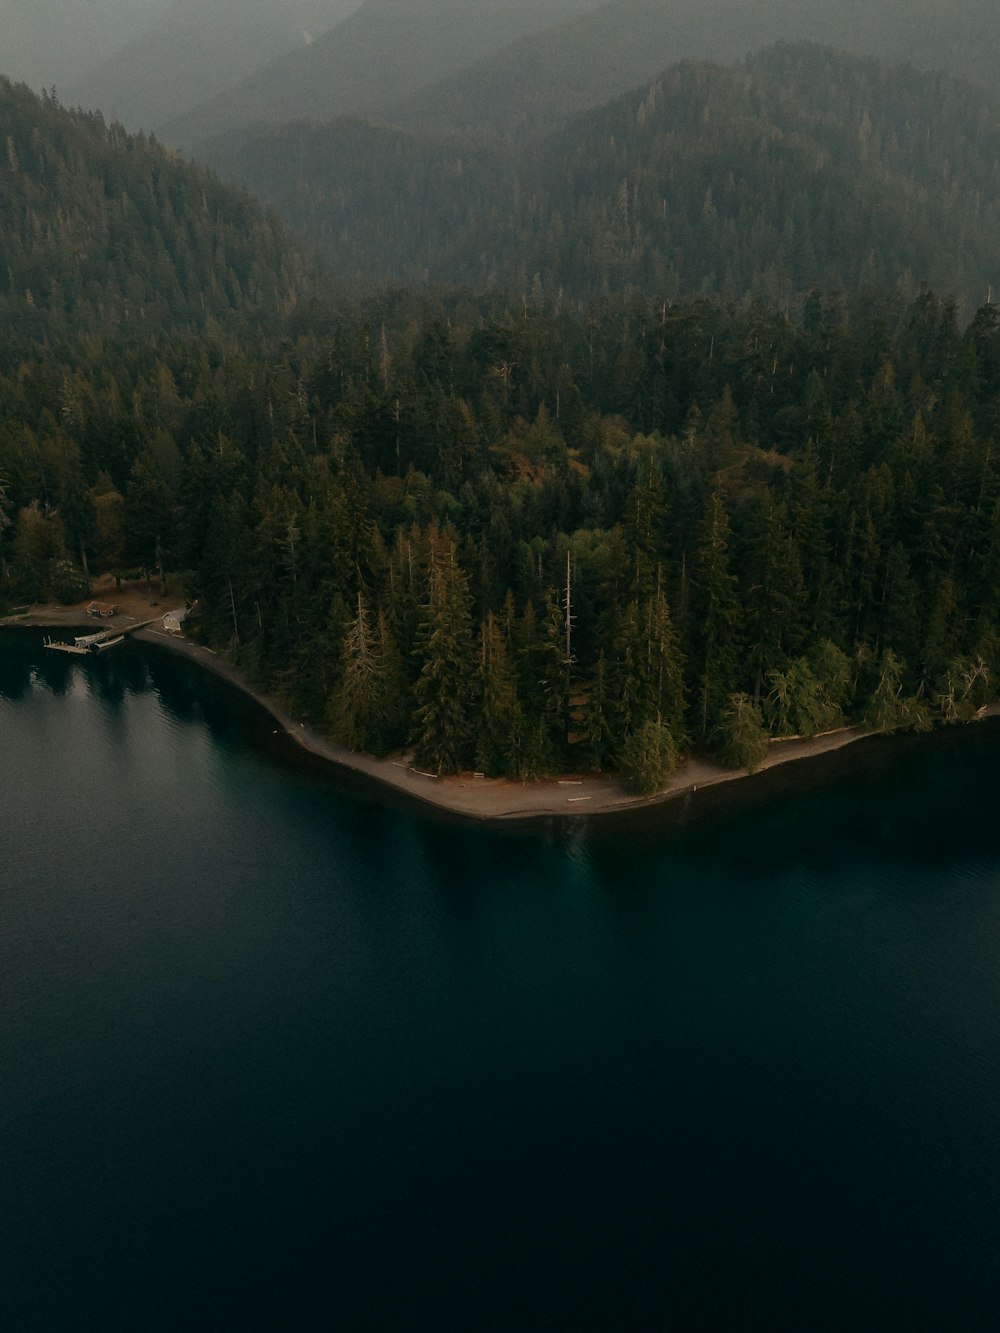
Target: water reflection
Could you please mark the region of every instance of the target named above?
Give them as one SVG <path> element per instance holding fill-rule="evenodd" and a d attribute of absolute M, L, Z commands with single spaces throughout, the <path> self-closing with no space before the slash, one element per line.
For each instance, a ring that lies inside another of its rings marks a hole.
<path fill-rule="evenodd" d="M 112 708 L 120 706 L 127 695 L 141 694 L 148 686 L 147 666 L 140 650 L 136 645 L 124 643 L 92 657 L 84 659 L 92 689 L 99 699 Z"/>
<path fill-rule="evenodd" d="M 205 723 L 214 739 L 235 738 L 244 732 L 256 740 L 272 732 L 274 724 L 269 722 L 267 712 L 232 686 L 188 660 L 171 656 L 169 650 L 154 644 L 134 646 L 140 651 L 151 682 L 165 710 L 178 721 Z"/>
<path fill-rule="evenodd" d="M 77 674 L 75 668 L 79 665 L 72 656 L 56 652 L 45 650 L 37 667 L 37 676 L 54 695 L 62 696 L 68 693 Z"/>
<path fill-rule="evenodd" d="M 19 631 L 3 630 L 0 634 L 0 698 L 15 700 L 22 698 L 30 691 L 35 677 L 57 694 L 63 693 L 72 673 L 73 662 L 70 657 L 44 650 L 38 634 L 27 634 Z"/>
<path fill-rule="evenodd" d="M 888 862 L 918 866 L 941 865 L 997 850 L 996 805 L 1000 787 L 996 759 L 1000 737 L 1000 720 L 991 719 L 979 725 L 942 730 L 931 735 L 874 738 L 817 759 L 775 768 L 747 782 L 727 783 L 699 794 L 694 800 L 589 822 L 587 852 L 603 878 L 615 883 L 646 876 L 667 857 L 723 867 L 726 874 L 743 882 L 765 880 L 798 868 L 823 875 L 841 873 L 854 864 Z"/>
<path fill-rule="evenodd" d="M 149 679 L 167 713 L 177 721 L 188 722 L 203 719 L 202 701 L 204 694 L 205 672 L 196 673 L 184 669 L 176 660 L 169 658 L 165 652 L 153 651 L 147 652 L 146 661 Z"/>
<path fill-rule="evenodd" d="M 147 686 L 146 664 L 136 646 L 123 644 L 105 652 L 82 657 L 48 650 L 39 634 L 5 630 L 0 633 L 0 696 L 12 700 L 24 697 L 34 683 L 41 684 L 58 697 L 67 696 L 76 681 L 86 680 L 90 689 L 104 702 L 113 706 L 120 705 L 127 693 L 140 694 Z"/>
<path fill-rule="evenodd" d="M 0 901 L 0 1028 L 0 1141 L 14 1148 L 0 1191 L 0 1247 L 17 1256 L 16 1327 L 112 1327 L 124 1308 L 131 1328 L 184 1327 L 184 1314 L 161 1306 L 179 1271 L 211 1325 L 255 1327 L 262 1317 L 246 1274 L 280 1275 L 274 1326 L 305 1326 L 410 1327 L 417 1308 L 431 1327 L 539 1327 L 537 1291 L 554 1327 L 647 1328 L 717 1297 L 714 1328 L 739 1328 L 768 1295 L 745 1298 L 751 1281 L 782 1293 L 811 1280 L 835 1298 L 876 1254 L 887 1275 L 879 1327 L 990 1327 L 957 1307 L 921 1325 L 926 1254 L 938 1256 L 947 1291 L 995 1298 L 1000 1063 L 995 728 L 873 746 L 631 820 L 544 821 L 525 831 L 441 823 L 303 757 L 258 709 L 223 683 L 143 645 L 123 645 L 91 663 L 0 642 L 0 691 L 37 698 L 1 710 L 0 831 L 6 863 L 18 865 Z M 335 1296 L 317 1319 L 307 1296 L 326 1282 Z M 791 1327 L 822 1327 L 823 1301 Z"/>
<path fill-rule="evenodd" d="M 401 796 L 303 755 L 258 706 L 223 681 L 157 647 L 128 642 L 92 658 L 77 659 L 44 650 L 38 634 L 6 633 L 0 641 L 0 699 L 21 700 L 36 683 L 62 698 L 82 681 L 124 728 L 123 702 L 152 690 L 164 715 L 180 725 L 204 724 L 213 740 L 230 750 L 246 741 L 276 764 L 276 782 L 299 782 L 326 801 L 347 802 L 352 816 L 343 826 L 367 854 L 395 861 L 401 885 L 419 874 L 460 900 L 486 844 L 497 883 L 515 883 L 526 875 L 537 881 L 543 868 L 584 890 L 594 879 L 630 894 L 639 885 L 662 893 L 678 875 L 704 874 L 709 864 L 742 881 L 761 880 L 796 868 L 824 875 L 842 871 L 858 860 L 937 864 L 992 854 L 996 839 L 994 814 L 1000 781 L 995 761 L 1000 721 L 921 736 L 867 741 L 813 761 L 780 767 L 749 781 L 723 785 L 668 804 L 618 816 L 564 821 L 553 818 L 488 830 L 420 814 Z"/>

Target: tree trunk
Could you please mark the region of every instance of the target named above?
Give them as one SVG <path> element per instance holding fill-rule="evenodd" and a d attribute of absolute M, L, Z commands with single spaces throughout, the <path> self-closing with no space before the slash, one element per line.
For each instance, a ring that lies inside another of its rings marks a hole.
<path fill-rule="evenodd" d="M 238 647 L 240 644 L 240 639 L 233 587 L 231 579 L 229 582 L 229 588 L 234 629 L 235 639 Z"/>

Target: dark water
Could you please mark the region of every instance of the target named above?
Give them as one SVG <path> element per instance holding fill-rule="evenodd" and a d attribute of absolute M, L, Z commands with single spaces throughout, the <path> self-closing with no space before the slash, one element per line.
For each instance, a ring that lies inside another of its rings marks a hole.
<path fill-rule="evenodd" d="M 917 741 L 870 745 L 851 756 L 697 808 L 689 827 L 542 828 L 527 837 L 445 825 L 347 793 L 325 775 L 293 765 L 282 740 L 250 705 L 190 666 L 133 645 L 81 664 L 8 637 L 0 645 L 0 1325 L 6 1330 L 295 1329 L 996 1329 L 1000 1304 L 1000 733 L 989 726 Z"/>

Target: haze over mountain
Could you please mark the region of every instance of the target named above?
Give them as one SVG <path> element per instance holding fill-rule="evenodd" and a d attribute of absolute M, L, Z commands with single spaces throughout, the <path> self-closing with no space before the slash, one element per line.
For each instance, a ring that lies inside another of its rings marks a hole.
<path fill-rule="evenodd" d="M 37 89 L 55 85 L 61 94 L 64 86 L 137 36 L 154 21 L 169 10 L 173 0 L 0 0 L 0 74 L 13 80 L 26 82 Z"/>
<path fill-rule="evenodd" d="M 356 9 L 361 0 L 177 0 L 158 22 L 66 89 L 66 100 L 87 108 L 98 108 L 131 128 L 153 129 L 235 84 L 283 53 L 301 50 Z"/>
<path fill-rule="evenodd" d="M 432 87 L 422 89 L 392 106 L 387 118 L 398 124 L 518 137 L 541 134 L 653 77 L 669 64 L 684 59 L 729 61 L 772 42 L 811 40 L 856 53 L 929 68 L 944 68 L 993 88 L 1000 88 L 995 53 L 1000 43 L 1000 9 L 989 0 L 957 0 L 946 8 L 932 0 L 775 0 L 617 0 L 589 14 L 517 42 Z"/>
<path fill-rule="evenodd" d="M 328 255 L 338 276 L 354 283 L 469 283 L 586 297 L 635 289 L 672 296 L 714 292 L 784 301 L 815 285 L 852 288 L 868 283 L 914 290 L 921 280 L 977 303 L 1000 277 L 995 240 L 1000 231 L 1000 111 L 987 94 L 950 76 L 887 66 L 813 46 L 779 45 L 731 68 L 686 64 L 520 151 L 420 137 L 351 120 L 236 133 L 213 144 L 212 162 L 266 199 Z"/>
<path fill-rule="evenodd" d="M 224 130 L 258 122 L 283 123 L 300 116 L 324 121 L 340 114 L 378 115 L 410 93 L 446 77 L 529 33 L 539 32 L 596 7 L 598 0 L 367 0 L 353 15 L 307 47 L 282 57 L 196 110 L 161 127 L 170 142 L 190 145 Z"/>

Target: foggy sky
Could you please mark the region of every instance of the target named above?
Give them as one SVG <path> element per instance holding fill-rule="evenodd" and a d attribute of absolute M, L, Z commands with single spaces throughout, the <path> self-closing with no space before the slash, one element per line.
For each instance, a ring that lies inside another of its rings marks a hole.
<path fill-rule="evenodd" d="M 0 0 L 0 73 L 15 81 L 26 82 L 37 89 L 54 86 L 61 88 L 140 34 L 150 24 L 169 10 L 172 0 Z"/>
<path fill-rule="evenodd" d="M 543 88 L 556 56 L 576 81 L 580 108 L 607 100 L 685 58 L 728 60 L 782 38 L 816 40 L 861 54 L 945 68 L 997 90 L 994 54 L 1000 41 L 1000 5 L 988 0 L 822 0 L 234 0 L 232 0 L 0 0 L 0 73 L 38 88 L 55 86 L 64 100 L 120 117 L 128 127 L 160 131 L 207 107 L 204 136 L 260 118 L 276 122 L 297 115 L 321 120 L 341 113 L 387 116 L 404 96 L 441 87 L 443 100 L 462 114 L 463 81 L 481 88 L 495 80 L 508 101 L 524 88 Z"/>

